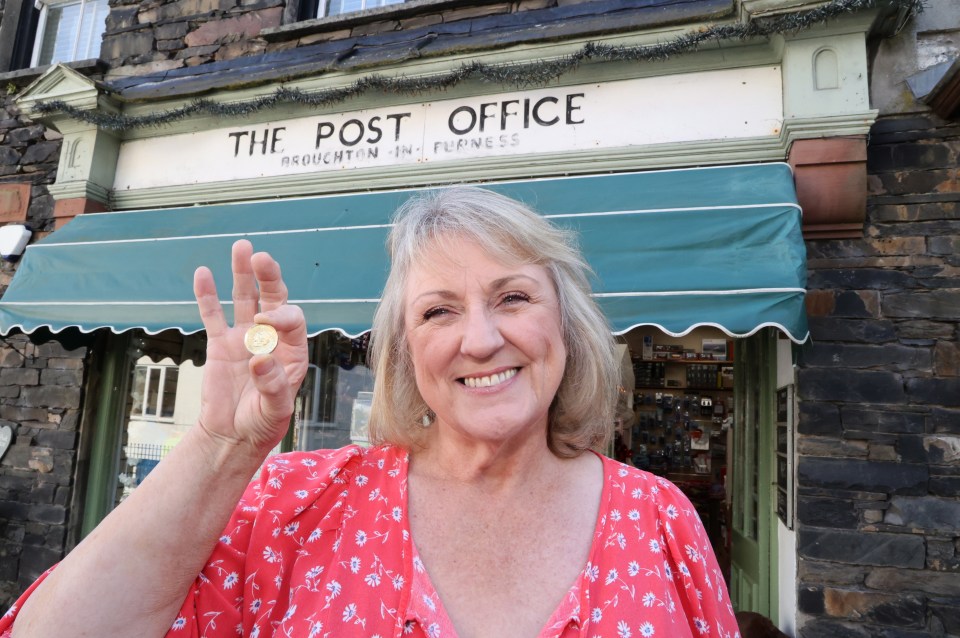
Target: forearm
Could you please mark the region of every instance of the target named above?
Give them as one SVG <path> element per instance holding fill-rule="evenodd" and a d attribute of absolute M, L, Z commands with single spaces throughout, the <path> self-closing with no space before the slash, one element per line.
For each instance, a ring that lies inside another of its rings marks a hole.
<path fill-rule="evenodd" d="M 258 455 L 211 438 L 198 427 L 194 427 L 133 493 L 79 545 L 63 561 L 25 604 L 15 623 L 13 637 L 84 636 L 138 637 L 162 636 L 168 631 L 192 582 L 203 567 L 248 482 L 262 460 Z"/>

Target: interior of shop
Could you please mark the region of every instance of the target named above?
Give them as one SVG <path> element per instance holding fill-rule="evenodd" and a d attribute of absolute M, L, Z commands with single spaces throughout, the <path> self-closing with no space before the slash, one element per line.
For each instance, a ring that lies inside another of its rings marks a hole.
<path fill-rule="evenodd" d="M 719 330 L 711 327 L 700 327 L 681 337 L 672 337 L 652 327 L 633 329 L 621 338 L 623 384 L 614 440 L 610 453 L 615 458 L 669 479 L 685 493 L 698 511 L 724 573 L 729 575 L 730 534 L 729 529 L 729 497 L 726 490 L 732 440 L 735 341 Z"/>

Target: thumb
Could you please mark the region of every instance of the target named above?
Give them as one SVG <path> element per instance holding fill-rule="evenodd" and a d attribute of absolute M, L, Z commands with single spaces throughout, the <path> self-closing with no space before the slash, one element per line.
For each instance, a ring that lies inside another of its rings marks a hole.
<path fill-rule="evenodd" d="M 293 410 L 293 400 L 283 366 L 278 364 L 273 355 L 255 355 L 249 362 L 249 367 L 251 378 L 260 395 L 260 411 L 269 424 L 281 425 L 286 428 Z"/>

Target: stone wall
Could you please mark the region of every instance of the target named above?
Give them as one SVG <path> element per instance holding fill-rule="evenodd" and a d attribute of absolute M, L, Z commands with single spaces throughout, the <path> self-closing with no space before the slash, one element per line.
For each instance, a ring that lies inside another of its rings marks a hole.
<path fill-rule="evenodd" d="M 868 161 L 870 197 L 864 240 L 808 242 L 812 343 L 803 350 L 798 385 L 801 412 L 798 430 L 798 528 L 800 636 L 960 636 L 960 271 L 960 125 L 917 114 L 879 119 L 871 131 Z"/>
<path fill-rule="evenodd" d="M 174 69 L 336 40 L 375 35 L 379 33 L 416 29 L 439 23 L 448 23 L 577 3 L 558 0 L 520 0 L 513 2 L 493 2 L 481 0 L 475 2 L 419 3 L 420 7 L 403 6 L 392 14 L 388 12 L 382 15 L 333 17 L 320 21 L 311 21 L 311 26 L 294 30 L 287 34 L 273 34 L 269 40 L 260 35 L 263 30 L 282 26 L 285 12 L 289 13 L 286 0 L 147 0 L 138 3 L 121 0 L 112 0 L 100 57 L 111 66 L 106 79 L 124 76 L 155 74 Z"/>
<path fill-rule="evenodd" d="M 21 334 L 0 339 L 0 426 L 9 426 L 13 432 L 12 444 L 0 461 L 0 607 L 7 608 L 21 590 L 64 554 L 68 529 L 69 505 L 72 498 L 79 414 L 86 347 L 68 351 L 55 341 L 37 345 Z M 59 134 L 22 118 L 7 95 L 0 104 L 0 185 L 28 184 L 30 188 L 25 222 L 40 236 L 49 231 L 53 223 L 53 200 L 46 187 L 54 182 L 61 142 Z M 16 268 L 14 263 L 0 261 L 0 291 L 5 290 Z"/>

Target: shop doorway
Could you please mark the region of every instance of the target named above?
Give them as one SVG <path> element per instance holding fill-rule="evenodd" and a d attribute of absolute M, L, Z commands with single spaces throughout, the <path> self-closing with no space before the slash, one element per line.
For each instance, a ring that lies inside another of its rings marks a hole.
<path fill-rule="evenodd" d="M 634 328 L 624 336 L 624 385 L 634 389 L 624 400 L 632 402 L 632 411 L 621 406 L 612 453 L 616 458 L 670 479 L 688 496 L 700 515 L 728 584 L 736 610 L 759 612 L 770 618 L 777 619 L 777 539 L 774 510 L 775 421 L 777 333 L 767 328 L 748 338 L 732 339 L 716 328 L 700 327 L 681 337 L 672 337 L 654 328 Z"/>

